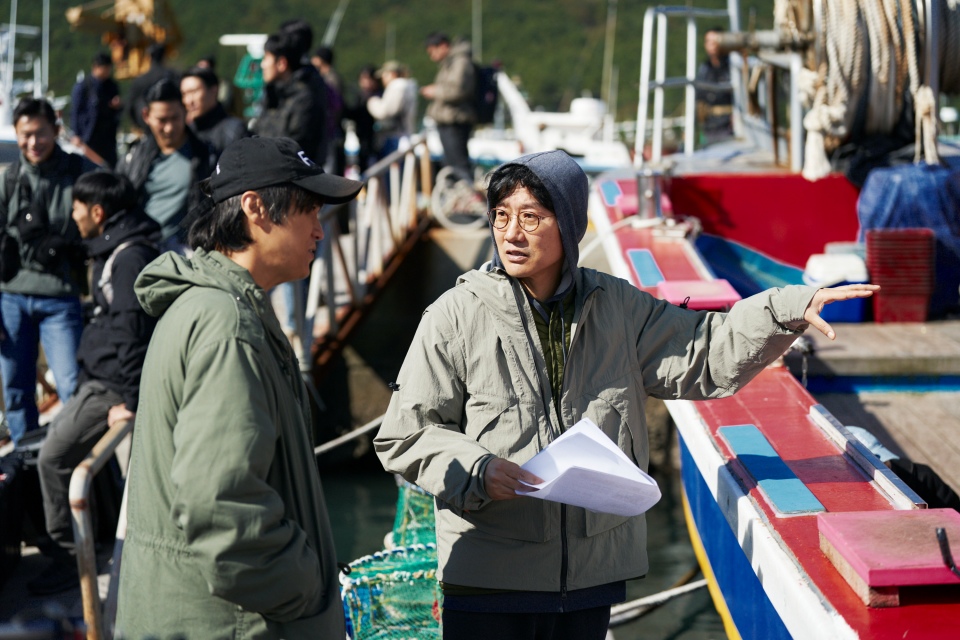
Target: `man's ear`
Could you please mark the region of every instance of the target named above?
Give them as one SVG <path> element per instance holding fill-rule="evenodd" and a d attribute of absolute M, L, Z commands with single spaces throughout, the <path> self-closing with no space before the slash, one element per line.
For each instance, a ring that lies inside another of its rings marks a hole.
<path fill-rule="evenodd" d="M 248 227 L 251 231 L 255 226 L 265 230 L 272 222 L 269 217 L 269 213 L 260 195 L 254 191 L 246 191 L 241 196 L 241 208 L 244 213 L 247 220 Z"/>
<path fill-rule="evenodd" d="M 90 215 L 95 224 L 99 226 L 103 225 L 107 217 L 104 209 L 102 205 L 98 204 L 93 204 L 90 208 Z"/>
<path fill-rule="evenodd" d="M 275 64 L 277 73 L 281 75 L 286 73 L 290 69 L 289 60 L 284 56 L 275 56 Z"/>

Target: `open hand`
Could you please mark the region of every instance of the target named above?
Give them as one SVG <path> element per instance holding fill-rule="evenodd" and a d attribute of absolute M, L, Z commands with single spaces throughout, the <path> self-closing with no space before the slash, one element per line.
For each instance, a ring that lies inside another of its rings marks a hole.
<path fill-rule="evenodd" d="M 872 296 L 874 292 L 880 289 L 880 285 L 866 284 L 853 284 L 836 287 L 819 289 L 816 293 L 806 309 L 803 317 L 806 322 L 815 327 L 830 339 L 835 339 L 836 335 L 829 323 L 822 319 L 819 315 L 825 305 L 835 302 L 857 298 L 866 298 Z"/>
<path fill-rule="evenodd" d="M 519 465 L 504 459 L 495 457 L 486 465 L 484 473 L 484 486 L 487 493 L 493 500 L 500 500 L 517 498 L 516 490 L 522 490 L 529 492 L 537 490 L 526 485 L 531 484 L 539 484 L 543 482 L 540 478 L 522 469 Z"/>

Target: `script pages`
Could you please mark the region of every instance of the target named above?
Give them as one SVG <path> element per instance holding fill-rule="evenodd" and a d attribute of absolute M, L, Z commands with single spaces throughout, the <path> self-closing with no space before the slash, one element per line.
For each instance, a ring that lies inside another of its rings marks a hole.
<path fill-rule="evenodd" d="M 521 495 L 564 503 L 596 511 L 624 516 L 635 516 L 645 512 L 660 500 L 661 493 L 655 480 L 636 466 L 589 418 L 583 418 L 521 467 L 545 481 L 540 485 L 530 485 L 538 491 L 516 492 Z"/>

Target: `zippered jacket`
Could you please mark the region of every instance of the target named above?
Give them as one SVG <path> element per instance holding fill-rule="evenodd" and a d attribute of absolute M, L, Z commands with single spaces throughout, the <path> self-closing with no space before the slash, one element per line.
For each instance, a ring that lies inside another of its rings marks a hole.
<path fill-rule="evenodd" d="M 0 175 L 0 217 L 7 233 L 18 239 L 21 267 L 14 279 L 0 285 L 0 291 L 28 295 L 37 295 L 61 297 L 80 295 L 82 271 L 66 259 L 56 261 L 47 268 L 37 261 L 35 243 L 21 241 L 18 220 L 31 204 L 20 199 L 26 195 L 20 181 L 28 183 L 32 202 L 36 197 L 43 203 L 48 219 L 48 234 L 61 237 L 68 250 L 72 248 L 82 251 L 80 234 L 71 216 L 73 184 L 79 175 L 96 169 L 95 165 L 84 158 L 66 153 L 57 143 L 50 158 L 38 165 L 29 163 L 21 153 L 18 161 L 10 167 L 18 167 L 19 175 L 8 194 L 7 175 Z M 78 170 L 72 170 L 74 164 Z"/>
<path fill-rule="evenodd" d="M 168 252 L 147 266 L 136 282 L 136 292 L 145 311 L 159 318 L 144 365 L 128 485 L 128 522 L 120 578 L 117 625 L 120 637 L 275 639 L 345 638 L 344 615 L 339 591 L 334 546 L 309 431 L 310 410 L 298 363 L 273 311 L 268 295 L 254 282 L 249 272 L 218 252 L 197 251 L 191 260 Z"/>
<path fill-rule="evenodd" d="M 374 444 L 383 466 L 435 495 L 440 581 L 469 587 L 562 593 L 642 576 L 648 571 L 645 518 L 612 516 L 567 505 L 565 522 L 561 522 L 561 504 L 528 497 L 492 501 L 482 485 L 485 466 L 495 455 L 522 465 L 580 419 L 590 417 L 640 469 L 648 469 L 648 440 L 644 409 L 647 398 L 700 400 L 731 395 L 782 354 L 807 326 L 802 317 L 816 289 L 798 285 L 767 291 L 737 303 L 729 313 L 690 311 L 655 298 L 610 275 L 583 268 L 577 269 L 575 309 L 560 398 L 552 395 L 533 315 L 520 284 L 496 266 L 463 274 L 456 285 L 426 310 L 399 374 L 389 408 Z"/>

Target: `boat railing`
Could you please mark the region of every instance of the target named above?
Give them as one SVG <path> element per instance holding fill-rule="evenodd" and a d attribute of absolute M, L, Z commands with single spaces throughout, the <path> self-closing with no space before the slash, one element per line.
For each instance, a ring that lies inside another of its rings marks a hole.
<path fill-rule="evenodd" d="M 733 21 L 729 10 L 717 9 L 701 9 L 682 6 L 658 6 L 647 8 L 644 15 L 642 41 L 640 87 L 635 148 L 635 165 L 639 168 L 644 162 L 644 156 L 650 91 L 654 93 L 652 146 L 650 161 L 656 164 L 662 160 L 663 152 L 664 88 L 685 87 L 684 140 L 684 155 L 692 155 L 695 144 L 695 114 L 698 37 L 697 19 L 725 19 Z M 668 18 L 681 18 L 686 20 L 686 70 L 684 76 L 666 77 Z M 656 24 L 656 66 L 653 81 L 651 77 L 655 20 Z M 732 85 L 723 85 L 726 89 Z"/>
<path fill-rule="evenodd" d="M 664 117 L 664 89 L 683 88 L 685 93 L 683 123 L 683 156 L 692 156 L 696 148 L 696 90 L 732 90 L 734 97 L 733 123 L 737 135 L 748 139 L 755 147 L 771 151 L 775 165 L 787 164 L 792 171 L 801 171 L 803 164 L 804 143 L 803 114 L 799 85 L 803 64 L 802 55 L 795 51 L 761 51 L 745 57 L 736 51 L 730 53 L 731 83 L 708 83 L 696 79 L 699 44 L 697 19 L 728 19 L 732 31 L 738 31 L 737 2 L 731 2 L 728 9 L 705 9 L 663 6 L 647 8 L 644 18 L 639 100 L 635 142 L 635 166 L 662 163 L 664 156 L 664 130 L 670 129 L 671 120 Z M 666 77 L 668 22 L 671 18 L 686 20 L 686 49 L 685 76 Z M 780 75 L 785 73 L 789 79 L 786 109 L 787 127 L 781 127 Z M 756 86 L 748 91 L 741 78 L 754 76 Z M 649 122 L 649 106 L 651 92 L 653 96 L 652 127 Z M 649 158 L 644 155 L 648 138 L 650 142 Z"/>
<path fill-rule="evenodd" d="M 324 234 L 317 260 L 313 263 L 305 300 L 299 295 L 294 296 L 296 328 L 302 346 L 301 361 L 304 371 L 312 369 L 323 356 L 324 349 L 334 343 L 340 343 L 398 265 L 403 256 L 425 230 L 430 220 L 427 212 L 433 181 L 430 156 L 424 136 L 414 136 L 407 148 L 395 151 L 367 169 L 359 178 L 365 185 L 356 200 L 325 208 L 321 216 Z"/>

